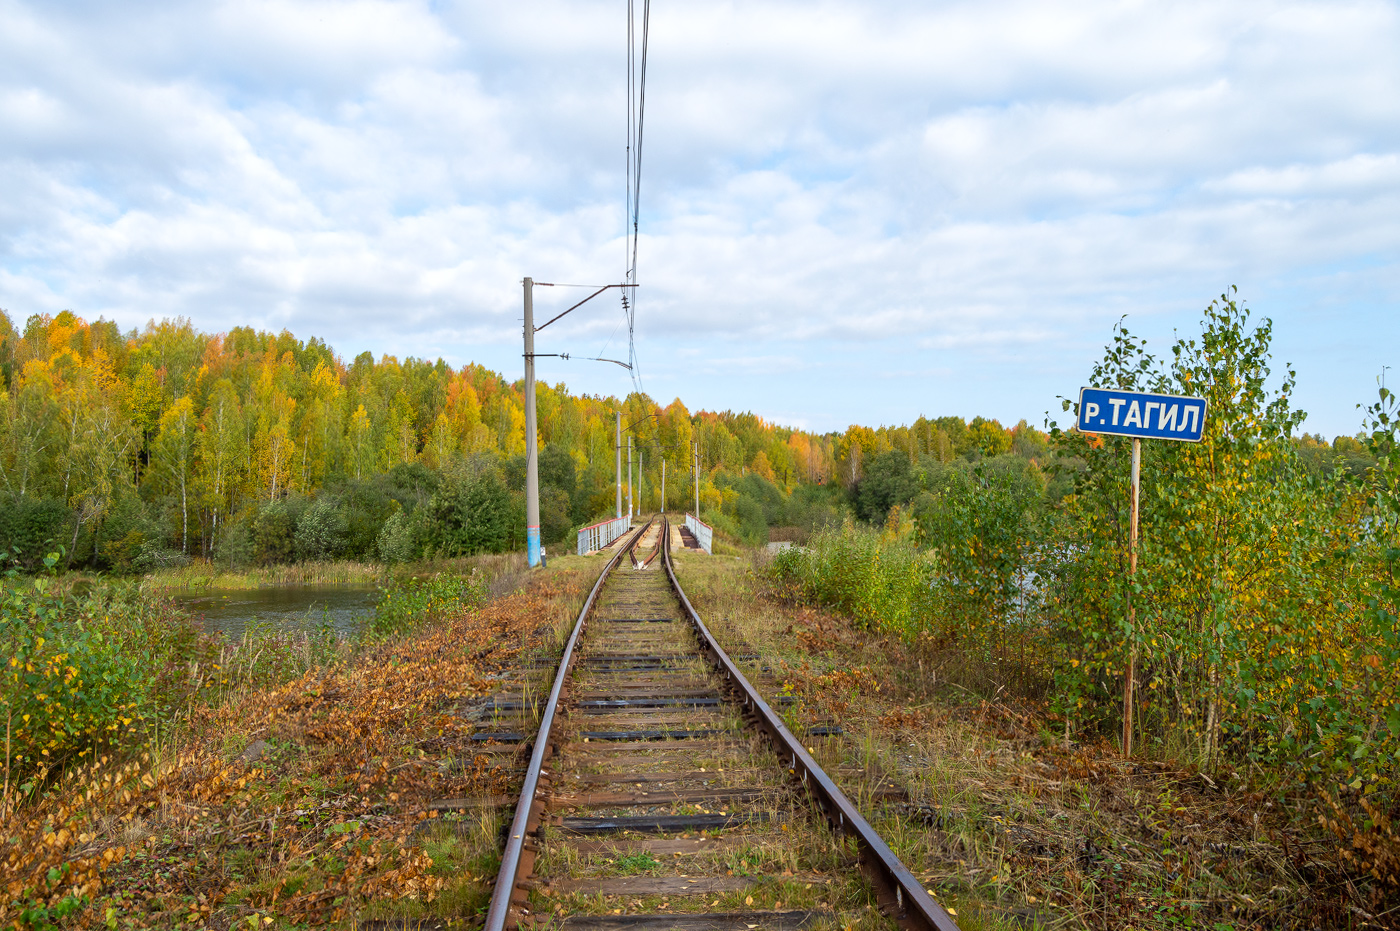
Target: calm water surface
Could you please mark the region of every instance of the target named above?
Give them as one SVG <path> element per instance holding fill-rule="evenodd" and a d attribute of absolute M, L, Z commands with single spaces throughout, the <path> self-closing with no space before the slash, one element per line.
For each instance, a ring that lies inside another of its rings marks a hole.
<path fill-rule="evenodd" d="M 212 590 L 174 595 L 175 601 L 204 623 L 208 630 L 224 633 L 234 639 L 241 638 L 251 624 L 264 624 L 280 632 L 295 632 L 318 629 L 327 620 L 339 634 L 350 635 L 356 633 L 372 614 L 379 595 L 373 586 L 342 585 L 338 586 L 289 586 L 249 590 Z"/>

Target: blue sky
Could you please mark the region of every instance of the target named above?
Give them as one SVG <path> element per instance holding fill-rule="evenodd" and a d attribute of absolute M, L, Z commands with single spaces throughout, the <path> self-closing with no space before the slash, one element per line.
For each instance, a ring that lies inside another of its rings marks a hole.
<path fill-rule="evenodd" d="M 948 414 L 1039 422 L 1080 386 L 1120 315 L 1164 353 L 1174 332 L 1193 333 L 1202 307 L 1232 284 L 1255 313 L 1275 320 L 1275 361 L 1294 363 L 1308 431 L 1354 433 L 1382 366 L 1400 362 L 1400 7 L 1395 3 L 668 3 L 653 4 L 642 200 L 637 339 L 644 387 L 663 404 L 679 394 L 690 407 L 750 409 L 774 420 L 822 430 Z M 135 327 L 154 317 L 183 315 L 208 332 L 243 324 L 323 337 L 348 359 L 365 349 L 519 371 L 520 279 L 604 283 L 624 274 L 625 3 L 600 3 L 19 2 L 0 0 L 0 305 L 15 319 L 65 309 Z M 619 302 L 609 294 L 542 335 L 539 352 L 626 355 Z M 615 365 L 542 359 L 541 376 L 590 393 L 625 393 L 631 382 Z M 574 292 L 538 292 L 537 312 L 566 307 Z"/>

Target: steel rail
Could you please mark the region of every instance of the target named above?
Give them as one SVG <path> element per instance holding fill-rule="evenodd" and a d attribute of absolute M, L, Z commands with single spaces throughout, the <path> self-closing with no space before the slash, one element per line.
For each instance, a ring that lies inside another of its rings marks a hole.
<path fill-rule="evenodd" d="M 585 626 L 585 622 L 605 582 L 625 554 L 629 555 L 652 522 L 648 523 L 634 534 L 633 540 L 620 547 L 600 573 L 583 606 L 561 657 L 557 673 L 545 707 L 520 796 L 503 851 L 501 864 L 484 926 L 484 931 L 502 931 L 506 928 L 522 864 L 529 853 L 529 866 L 533 866 L 534 850 L 527 850 L 526 837 L 532 829 L 530 821 L 540 819 L 544 806 L 536 800 L 544 761 L 551 755 L 550 734 L 565 683 L 569 676 L 576 646 Z"/>
<path fill-rule="evenodd" d="M 877 903 L 903 928 L 920 931 L 959 931 L 958 926 L 899 859 L 751 684 L 705 626 L 675 576 L 670 550 L 669 522 L 662 518 L 660 548 L 669 581 L 713 666 L 720 671 L 757 726 L 771 740 L 781 759 L 789 760 L 789 774 L 813 795 L 831 827 L 856 839 L 860 865 L 877 890 Z M 601 587 L 625 554 L 630 556 L 655 518 L 634 534 L 632 540 L 620 548 L 600 573 L 584 605 L 565 648 L 545 710 L 507 840 L 483 931 L 504 931 L 517 926 L 511 911 L 512 904 L 525 901 L 526 889 L 518 888 L 521 866 L 532 867 L 535 851 L 525 842 L 543 815 L 543 803 L 536 800 L 545 762 L 551 752 L 550 733 L 562 693 L 574 661 L 574 652 Z"/>
<path fill-rule="evenodd" d="M 860 865 L 877 889 L 877 902 L 904 928 L 925 931 L 959 931 L 957 924 L 925 890 L 915 875 L 906 867 L 792 733 L 711 635 L 676 579 L 670 553 L 669 532 L 663 520 L 663 553 L 667 576 L 714 667 L 719 670 L 773 744 L 781 759 L 789 761 L 789 774 L 809 790 L 821 806 L 831 827 L 856 839 Z"/>

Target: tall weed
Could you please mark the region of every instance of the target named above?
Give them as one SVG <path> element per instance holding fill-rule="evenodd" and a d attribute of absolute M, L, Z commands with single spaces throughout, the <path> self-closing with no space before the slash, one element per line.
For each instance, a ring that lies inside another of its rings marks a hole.
<path fill-rule="evenodd" d="M 487 601 L 487 584 L 474 569 L 470 576 L 435 575 L 427 578 L 408 578 L 395 581 L 380 589 L 381 597 L 369 625 L 370 636 L 380 637 L 410 632 L 424 625 L 461 612 L 479 607 Z"/>
<path fill-rule="evenodd" d="M 790 548 L 776 555 L 771 571 L 775 580 L 792 594 L 811 602 L 828 605 L 854 618 L 870 631 L 911 636 L 923 627 L 930 610 L 934 561 L 906 537 L 887 538 L 877 531 L 859 527 L 848 521 L 843 526 L 815 532 L 806 548 Z"/>

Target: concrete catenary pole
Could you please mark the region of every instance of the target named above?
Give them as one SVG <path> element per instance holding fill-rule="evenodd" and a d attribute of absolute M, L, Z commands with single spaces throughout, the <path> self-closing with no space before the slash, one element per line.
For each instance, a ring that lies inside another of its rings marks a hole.
<path fill-rule="evenodd" d="M 637 494 L 637 509 L 639 513 L 643 511 L 645 503 L 644 476 L 644 450 L 638 445 Z"/>
<path fill-rule="evenodd" d="M 524 316 L 525 408 L 526 458 L 527 558 L 529 567 L 537 567 L 541 561 L 537 441 L 533 310 L 532 301 L 533 280 L 527 276 L 523 281 Z"/>
<path fill-rule="evenodd" d="M 664 515 L 666 508 L 666 461 L 663 457 L 662 479 L 661 488 L 661 505 L 660 509 L 662 514 Z"/>
<path fill-rule="evenodd" d="M 693 444 L 694 448 L 693 460 L 693 470 L 695 490 L 695 515 L 696 519 L 700 519 L 700 507 L 699 456 L 699 444 L 697 442 Z"/>
<path fill-rule="evenodd" d="M 633 503 L 633 471 L 632 448 L 632 438 L 629 434 L 628 439 L 627 493 L 627 515 L 630 527 L 634 512 Z"/>
<path fill-rule="evenodd" d="M 623 515 L 622 506 L 622 467 L 621 463 L 622 449 L 622 437 L 621 410 L 616 412 L 616 444 L 615 448 L 616 458 L 615 472 L 616 484 L 616 510 L 615 517 L 620 519 Z"/>

